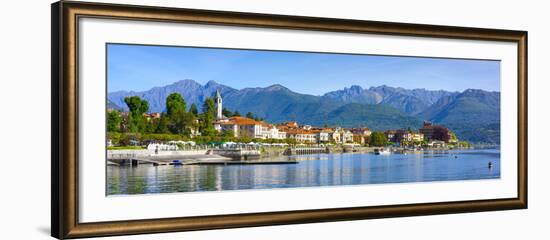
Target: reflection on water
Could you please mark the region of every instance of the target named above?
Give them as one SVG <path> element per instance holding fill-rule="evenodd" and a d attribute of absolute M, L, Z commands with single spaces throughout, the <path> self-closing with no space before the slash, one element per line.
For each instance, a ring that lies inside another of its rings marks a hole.
<path fill-rule="evenodd" d="M 163 193 L 178 192 L 209 191 L 245 189 L 260 189 L 323 186 L 389 183 L 482 179 L 491 179 L 500 178 L 500 150 L 484 150 L 429 151 L 415 154 L 400 154 L 382 155 L 351 153 L 347 154 L 321 154 L 277 157 L 278 160 L 291 159 L 299 161 L 299 164 L 259 165 L 210 165 L 164 166 L 140 165 L 136 167 L 124 166 L 107 166 L 107 195 L 120 194 Z M 488 162 L 492 162 L 492 168 L 488 167 Z"/>

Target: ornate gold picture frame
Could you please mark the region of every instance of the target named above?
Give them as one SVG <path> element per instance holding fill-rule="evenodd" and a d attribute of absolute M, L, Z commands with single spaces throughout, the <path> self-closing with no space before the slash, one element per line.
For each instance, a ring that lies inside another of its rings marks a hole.
<path fill-rule="evenodd" d="M 51 181 L 52 236 L 60 239 L 101 236 L 229 228 L 351 220 L 486 211 L 518 209 L 527 208 L 527 32 L 520 31 L 412 24 L 275 15 L 137 6 L 62 1 L 52 4 L 52 130 Z M 86 171 L 79 166 L 80 133 L 79 116 L 79 59 L 87 57 L 79 55 L 79 21 L 84 17 L 90 18 L 127 20 L 150 22 L 190 23 L 263 28 L 268 29 L 286 29 L 316 31 L 327 33 L 352 33 L 434 38 L 459 39 L 486 41 L 508 42 L 517 44 L 517 155 L 517 196 L 512 198 L 489 199 L 443 202 L 432 202 L 407 204 L 305 210 L 233 214 L 151 219 L 141 219 L 122 221 L 79 222 L 79 172 Z"/>

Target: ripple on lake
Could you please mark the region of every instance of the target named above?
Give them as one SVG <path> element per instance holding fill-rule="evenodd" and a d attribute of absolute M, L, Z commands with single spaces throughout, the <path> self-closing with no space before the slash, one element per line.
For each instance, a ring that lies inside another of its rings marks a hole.
<path fill-rule="evenodd" d="M 428 151 L 418 154 L 400 154 L 382 155 L 351 153 L 337 154 L 320 154 L 276 157 L 277 160 L 292 159 L 300 162 L 297 164 L 261 165 L 209 165 L 163 166 L 141 165 L 134 167 L 107 166 L 107 195 L 207 191 L 304 187 L 414 182 L 486 179 L 500 179 L 500 151 L 492 149 L 488 150 L 462 150 L 439 152 L 432 152 Z M 492 162 L 492 168 L 488 167 L 488 162 Z"/>

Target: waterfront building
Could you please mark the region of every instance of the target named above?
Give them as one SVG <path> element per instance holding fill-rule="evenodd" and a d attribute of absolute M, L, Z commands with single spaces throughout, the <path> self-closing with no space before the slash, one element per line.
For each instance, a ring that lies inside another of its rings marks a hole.
<path fill-rule="evenodd" d="M 366 139 L 363 135 L 357 134 L 353 134 L 353 142 L 356 143 L 360 144 L 362 145 L 366 143 Z"/>
<path fill-rule="evenodd" d="M 342 143 L 349 143 L 353 142 L 353 133 L 351 131 L 344 129 L 342 131 Z"/>
<path fill-rule="evenodd" d="M 434 132 L 434 125 L 430 122 L 425 121 L 423 124 L 422 128 L 419 129 L 419 132 L 424 135 L 424 139 L 427 141 L 429 141 L 433 140 Z"/>
<path fill-rule="evenodd" d="M 349 130 L 354 134 L 365 136 L 367 137 L 371 135 L 372 133 L 372 132 L 369 128 L 366 127 L 362 128 L 353 128 Z"/>
<path fill-rule="evenodd" d="M 329 133 L 329 135 L 331 139 L 331 140 L 337 144 L 343 143 L 342 142 L 342 140 L 340 132 L 339 133 L 340 129 L 338 128 L 337 128 L 333 130 Z"/>
<path fill-rule="evenodd" d="M 286 132 L 282 131 L 278 131 L 280 130 L 275 126 L 264 122 L 259 122 L 263 125 L 262 130 L 263 131 L 262 136 L 263 134 L 262 139 L 286 139 Z"/>
<path fill-rule="evenodd" d="M 297 129 L 290 129 L 285 133 L 287 134 L 287 138 L 294 139 L 298 142 L 316 143 L 317 141 L 316 134 L 315 132 L 311 130 Z"/>
<path fill-rule="evenodd" d="M 401 130 L 396 130 L 395 136 L 393 141 L 398 143 L 403 142 L 419 142 L 423 141 L 424 137 L 425 136 L 421 133 L 416 133 L 412 131 L 404 129 L 399 129 Z"/>
<path fill-rule="evenodd" d="M 388 141 L 394 142 L 395 138 L 396 130 L 388 130 L 384 132 L 385 135 Z"/>
<path fill-rule="evenodd" d="M 298 129 L 298 124 L 295 122 L 288 122 L 276 125 L 272 126 L 275 128 L 276 128 L 279 133 L 279 136 L 282 137 L 284 134 L 284 138 L 281 138 L 279 139 L 284 139 L 289 138 L 288 132 L 292 130 Z M 275 131 L 274 129 L 273 131 Z"/>
<path fill-rule="evenodd" d="M 413 142 L 422 142 L 424 139 L 424 135 L 422 133 L 414 132 L 413 131 L 411 138 Z"/>
<path fill-rule="evenodd" d="M 353 142 L 361 144 L 365 144 L 372 133 L 372 132 L 369 128 L 365 127 L 363 128 L 354 128 L 350 129 L 350 131 L 353 135 Z"/>
<path fill-rule="evenodd" d="M 410 142 L 412 139 L 412 135 L 410 131 L 406 129 L 399 129 L 395 131 L 394 138 L 392 141 L 393 142 L 399 143 L 406 142 Z"/>
<path fill-rule="evenodd" d="M 236 117 L 224 118 L 215 122 L 215 129 L 221 132 L 228 131 L 232 131 L 235 137 L 245 137 L 265 139 L 286 139 L 287 135 L 285 131 L 280 131 L 276 126 L 266 123 L 262 121 L 257 121 L 246 117 L 234 116 Z"/>
<path fill-rule="evenodd" d="M 424 135 L 424 140 L 429 141 L 435 140 L 455 141 L 456 139 L 454 140 L 450 130 L 447 128 L 443 126 L 439 125 L 434 125 L 430 122 L 424 122 L 423 127 L 419 129 L 419 132 Z M 440 131 L 442 130 L 446 131 L 448 135 L 446 140 L 444 139 L 436 139 L 436 131 Z"/>
<path fill-rule="evenodd" d="M 330 136 L 335 143 L 340 144 L 353 142 L 353 133 L 350 131 L 349 130 L 338 127 L 334 129 L 334 130 L 331 134 L 330 132 Z"/>
<path fill-rule="evenodd" d="M 286 139 L 287 137 L 287 133 L 283 131 L 281 131 L 274 125 L 269 125 L 268 132 L 269 130 L 269 133 L 266 138 L 275 139 Z"/>
<path fill-rule="evenodd" d="M 400 129 L 396 130 L 389 130 L 385 132 L 387 139 L 392 142 L 399 143 L 408 142 L 406 143 L 415 142 L 420 142 L 424 140 L 424 134 L 416 132 L 406 129 Z"/>
<path fill-rule="evenodd" d="M 316 137 L 317 142 L 320 143 L 326 143 L 330 142 L 330 138 L 333 131 L 332 129 L 321 129 L 315 131 Z"/>
<path fill-rule="evenodd" d="M 237 117 L 224 118 L 219 120 L 215 122 L 214 126 L 219 132 L 232 131 L 235 137 L 264 138 L 264 134 L 267 130 L 267 126 L 261 122 L 248 118 L 244 117 L 240 117 L 236 116 Z"/>

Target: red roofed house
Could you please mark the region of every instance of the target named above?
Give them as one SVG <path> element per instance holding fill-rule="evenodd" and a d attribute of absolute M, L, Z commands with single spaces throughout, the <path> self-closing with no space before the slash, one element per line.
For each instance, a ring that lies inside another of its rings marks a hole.
<path fill-rule="evenodd" d="M 266 139 L 270 138 L 277 139 L 282 139 L 286 138 L 286 133 L 280 131 L 274 126 L 266 123 L 262 121 L 256 121 L 256 120 L 244 117 L 235 116 L 229 118 L 221 119 L 215 122 L 215 129 L 221 132 L 230 130 L 234 133 L 234 137 L 246 137 Z"/>

